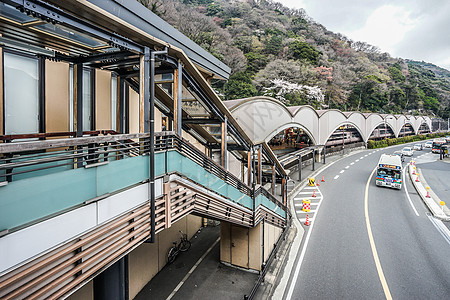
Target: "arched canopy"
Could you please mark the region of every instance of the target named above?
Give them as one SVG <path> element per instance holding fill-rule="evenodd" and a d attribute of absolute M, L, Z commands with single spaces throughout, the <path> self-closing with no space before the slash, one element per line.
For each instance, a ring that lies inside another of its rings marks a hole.
<path fill-rule="evenodd" d="M 227 101 L 224 102 L 238 122 L 254 143 L 268 142 L 274 136 L 282 130 L 292 127 L 298 127 L 304 130 L 315 144 L 325 144 L 336 129 L 343 125 L 349 125 L 355 128 L 361 136 L 364 142 L 367 142 L 372 133 L 379 125 L 384 124 L 391 129 L 397 138 L 404 124 L 410 124 L 417 135 L 419 128 L 424 122 L 431 128 L 431 118 L 424 116 L 396 115 L 375 113 L 343 112 L 335 109 L 327 110 L 316 110 L 310 106 L 303 106 L 287 107 L 279 101 L 270 97 L 260 96 L 250 98 Z"/>

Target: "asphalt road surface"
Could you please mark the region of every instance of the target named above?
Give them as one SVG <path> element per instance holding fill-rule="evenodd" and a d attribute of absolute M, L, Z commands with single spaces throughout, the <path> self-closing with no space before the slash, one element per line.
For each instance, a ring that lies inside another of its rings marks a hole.
<path fill-rule="evenodd" d="M 391 153 L 403 147 L 398 146 L 380 150 L 366 150 L 351 154 L 331 165 L 316 177 L 321 180 L 324 174 L 325 179 L 316 190 L 316 196 L 313 200 L 310 213 L 311 225 L 306 230 L 302 248 L 302 253 L 298 253 L 298 264 L 291 275 L 290 289 L 285 292 L 284 298 L 291 299 L 450 299 L 450 239 L 438 228 L 443 227 L 442 222 L 436 220 L 430 216 L 427 209 L 413 187 L 408 177 L 404 178 L 402 190 L 379 187 L 375 185 L 375 179 L 372 173 L 382 153 Z M 311 195 L 311 189 L 303 189 L 297 196 L 296 216 L 304 223 L 305 215 L 301 211 L 300 202 L 303 197 Z M 414 152 L 414 156 L 425 154 L 428 150 Z M 410 158 L 406 158 L 405 165 L 409 162 Z"/>

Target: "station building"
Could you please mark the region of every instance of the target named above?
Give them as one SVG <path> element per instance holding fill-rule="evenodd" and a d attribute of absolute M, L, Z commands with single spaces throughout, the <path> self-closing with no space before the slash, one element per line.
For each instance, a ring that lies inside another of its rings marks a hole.
<path fill-rule="evenodd" d="M 227 80 L 230 73 L 229 68 L 136 1 L 79 0 L 61 1 L 25 1 L 8 0 L 0 2 L 0 85 L 0 299 L 31 298 L 110 299 L 111 294 L 122 299 L 134 298 L 140 290 L 167 262 L 167 252 L 182 231 L 190 237 L 209 219 L 221 221 L 221 261 L 247 269 L 260 270 L 287 224 L 289 213 L 286 207 L 286 173 L 269 147 L 263 143 L 256 144 L 248 136 L 210 86 L 211 78 Z"/>

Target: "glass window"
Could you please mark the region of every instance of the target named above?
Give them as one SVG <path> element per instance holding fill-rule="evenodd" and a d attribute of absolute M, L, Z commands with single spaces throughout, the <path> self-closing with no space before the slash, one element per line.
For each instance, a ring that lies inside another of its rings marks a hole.
<path fill-rule="evenodd" d="M 115 131 L 117 131 L 117 83 L 117 78 L 118 77 L 113 74 L 111 77 L 111 129 Z"/>
<path fill-rule="evenodd" d="M 39 129 L 39 66 L 37 58 L 26 57 L 8 53 L 4 53 L 4 77 L 5 121 L 5 134 L 15 134 L 38 133 Z"/>
<path fill-rule="evenodd" d="M 83 124 L 83 131 L 88 131 L 92 129 L 91 126 L 92 111 L 91 106 L 92 108 L 91 87 L 91 71 L 89 70 L 83 70 Z"/>

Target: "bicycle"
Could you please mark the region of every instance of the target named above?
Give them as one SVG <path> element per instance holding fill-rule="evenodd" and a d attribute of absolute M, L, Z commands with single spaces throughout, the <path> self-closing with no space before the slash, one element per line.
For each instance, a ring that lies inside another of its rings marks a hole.
<path fill-rule="evenodd" d="M 191 246 L 191 242 L 187 239 L 187 234 L 184 233 L 180 230 L 179 232 L 181 236 L 180 241 L 181 239 L 180 243 L 177 243 L 177 241 L 173 242 L 173 246 L 169 249 L 168 254 L 168 262 L 169 264 L 174 262 L 176 258 L 176 257 L 180 252 L 184 252 L 189 250 Z"/>

